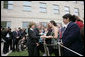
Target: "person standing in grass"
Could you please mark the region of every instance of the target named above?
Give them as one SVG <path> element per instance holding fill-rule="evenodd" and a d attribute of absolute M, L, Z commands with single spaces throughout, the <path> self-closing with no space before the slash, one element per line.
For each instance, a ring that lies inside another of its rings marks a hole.
<path fill-rule="evenodd" d="M 35 25 L 37 25 L 33 22 L 32 21 L 29 25 L 28 32 L 28 38 L 27 43 L 29 56 L 39 56 L 38 52 L 36 51 L 38 51 L 37 46 L 39 46 L 39 45 L 36 41 L 40 39 L 40 36 L 37 35 L 35 29 Z"/>

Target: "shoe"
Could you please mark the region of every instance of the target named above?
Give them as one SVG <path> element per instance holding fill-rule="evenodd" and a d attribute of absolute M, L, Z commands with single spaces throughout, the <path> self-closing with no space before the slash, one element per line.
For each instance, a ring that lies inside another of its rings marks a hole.
<path fill-rule="evenodd" d="M 44 52 L 43 56 L 47 56 Z"/>

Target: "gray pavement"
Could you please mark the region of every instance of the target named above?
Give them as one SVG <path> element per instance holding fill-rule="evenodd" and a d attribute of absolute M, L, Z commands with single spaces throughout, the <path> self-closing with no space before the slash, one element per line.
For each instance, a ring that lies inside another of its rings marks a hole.
<path fill-rule="evenodd" d="M 4 43 L 2 41 L 1 46 L 1 56 L 6 56 L 12 52 L 10 49 L 9 51 L 7 54 L 3 54 L 3 47 Z"/>

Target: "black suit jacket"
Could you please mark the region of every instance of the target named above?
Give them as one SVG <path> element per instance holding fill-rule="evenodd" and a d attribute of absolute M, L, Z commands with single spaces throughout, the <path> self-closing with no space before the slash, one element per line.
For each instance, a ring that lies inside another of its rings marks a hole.
<path fill-rule="evenodd" d="M 15 38 L 18 37 L 20 38 L 20 32 L 18 30 L 18 35 L 16 31 L 13 31 L 13 39 L 17 39 Z"/>
<path fill-rule="evenodd" d="M 3 34 L 3 39 L 7 42 L 9 39 L 12 39 L 12 32 L 10 31 L 4 31 Z M 10 36 L 8 40 L 8 38 L 6 38 L 6 36 L 8 32 Z"/>
<path fill-rule="evenodd" d="M 41 36 L 39 33 L 39 32 L 38 28 L 36 28 L 34 29 L 36 36 Z M 39 39 L 37 39 L 36 42 L 39 43 Z"/>
<path fill-rule="evenodd" d="M 40 39 L 40 36 L 36 34 L 36 30 L 32 30 L 28 29 L 28 40 L 27 45 L 36 45 L 37 42 L 36 41 Z"/>

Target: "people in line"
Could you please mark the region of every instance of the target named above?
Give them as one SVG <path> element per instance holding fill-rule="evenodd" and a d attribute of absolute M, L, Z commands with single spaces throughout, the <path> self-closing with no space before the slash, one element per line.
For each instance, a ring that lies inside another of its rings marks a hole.
<path fill-rule="evenodd" d="M 47 44 L 54 44 L 53 46 L 49 45 L 51 46 L 47 46 L 50 56 L 51 56 L 54 52 L 55 56 L 59 56 L 58 47 L 58 41 L 62 43 L 60 44 L 63 45 L 79 53 L 84 55 L 84 26 L 83 22 L 78 16 L 69 14 L 65 14 L 63 17 L 63 21 L 65 25 L 65 26 L 60 25 L 62 24 L 58 24 L 53 20 L 49 21 L 49 24 L 48 22 L 46 27 L 45 27 L 40 23 L 36 24 L 35 22 L 30 22 L 28 29 L 28 32 L 26 32 L 26 29 L 17 28 L 16 27 L 14 31 L 11 31 L 11 28 L 7 27 L 9 28 L 2 28 L 1 26 L 1 40 L 2 38 L 1 42 L 5 42 L 4 43 L 3 53 L 5 54 L 9 52 L 9 48 L 10 46 L 10 50 L 19 52 L 20 50 L 22 51 L 27 48 L 29 56 L 40 56 L 40 51 L 44 54 L 41 56 L 47 56 L 47 54 L 45 52 L 44 43 Z M 62 56 L 77 56 L 77 55 L 71 52 L 70 51 L 63 48 L 61 48 L 62 54 Z"/>

